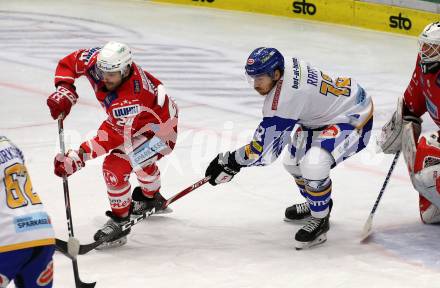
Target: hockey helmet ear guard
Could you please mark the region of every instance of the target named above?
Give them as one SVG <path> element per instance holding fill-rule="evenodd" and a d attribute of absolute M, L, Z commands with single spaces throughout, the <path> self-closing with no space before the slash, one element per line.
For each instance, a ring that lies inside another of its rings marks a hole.
<path fill-rule="evenodd" d="M 97 70 L 99 77 L 102 77 L 102 74 L 108 72 L 120 72 L 123 77 L 132 64 L 132 54 L 130 48 L 125 44 L 117 42 L 111 41 L 104 45 L 98 55 L 96 64 Z"/>
<path fill-rule="evenodd" d="M 419 54 L 421 59 L 421 63 L 424 64 L 436 62 L 440 62 L 440 22 L 435 22 L 426 26 L 422 33 L 420 34 L 418 44 L 419 42 Z"/>

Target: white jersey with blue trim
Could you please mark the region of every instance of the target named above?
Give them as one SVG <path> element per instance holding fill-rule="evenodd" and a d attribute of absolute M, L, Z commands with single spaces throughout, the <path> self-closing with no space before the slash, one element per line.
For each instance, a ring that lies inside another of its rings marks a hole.
<path fill-rule="evenodd" d="M 25 166 L 23 154 L 20 149 L 10 142 L 6 137 L 0 136 L 0 241 L 0 252 L 4 252 L 38 246 L 51 245 L 55 243 L 54 238 L 54 233 L 50 219 L 38 195 L 33 189 L 30 177 Z"/>
<path fill-rule="evenodd" d="M 340 77 L 333 79 L 323 72 L 296 58 L 292 58 L 286 63 L 283 77 L 277 82 L 275 86 L 265 97 L 263 109 L 263 118 L 255 133 L 252 142 L 238 149 L 235 154 L 235 158 L 238 164 L 245 166 L 269 165 L 279 156 L 283 149 L 290 141 L 289 135 L 297 124 L 312 128 L 324 127 L 333 124 L 347 123 L 360 130 L 372 117 L 373 105 L 371 97 L 367 95 L 363 88 L 359 86 L 355 80 L 351 78 Z"/>
<path fill-rule="evenodd" d="M 309 64 L 296 58 L 291 58 L 286 63 L 284 75 L 274 88 L 266 97 L 263 109 L 263 117 L 269 117 L 276 116 L 287 119 L 297 120 L 299 124 L 312 128 L 325 126 L 330 124 L 349 123 L 356 127 L 362 126 L 371 116 L 373 112 L 373 106 L 371 98 L 357 83 L 354 79 L 346 77 L 338 77 L 334 79 L 329 76 L 320 70 L 313 67 Z"/>

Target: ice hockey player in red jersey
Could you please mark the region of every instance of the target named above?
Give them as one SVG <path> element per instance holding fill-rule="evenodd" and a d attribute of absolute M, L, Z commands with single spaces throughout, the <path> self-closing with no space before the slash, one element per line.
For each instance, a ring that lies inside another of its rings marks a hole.
<path fill-rule="evenodd" d="M 419 137 L 421 132 L 421 116 L 427 112 L 436 124 L 440 127 L 440 22 L 428 24 L 419 37 L 419 51 L 415 68 L 412 77 L 403 97 L 399 99 L 397 109 L 392 118 L 382 129 L 382 134 L 378 142 L 384 153 L 393 154 L 402 149 L 414 188 L 419 192 L 419 208 L 422 221 L 427 224 L 440 223 L 440 145 L 439 130 L 428 136 Z"/>
<path fill-rule="evenodd" d="M 160 81 L 132 61 L 132 53 L 126 44 L 110 42 L 102 47 L 77 50 L 60 60 L 56 69 L 55 78 L 56 91 L 48 97 L 47 102 L 52 118 L 66 117 L 78 99 L 74 84 L 77 77 L 86 76 L 92 86 L 98 101 L 109 116 L 100 126 L 95 137 L 82 143 L 77 150 L 69 150 L 65 155 L 57 154 L 54 161 L 55 174 L 61 177 L 71 175 L 85 166 L 85 162 L 100 156 L 106 155 L 103 165 L 103 174 L 107 189 L 111 210 L 105 213 L 111 218 L 94 236 L 95 240 L 106 237 L 128 221 L 131 214 L 140 214 L 154 208 L 159 211 L 164 200 L 159 191 L 161 186 L 159 169 L 155 162 L 173 150 L 177 136 L 177 107 L 173 100 L 167 95 L 164 87 Z M 107 240 L 101 248 L 119 246 L 127 243 L 126 235 L 131 231 L 127 230 L 116 237 Z M 141 186 L 135 188 L 132 195 L 129 177 L 134 172 Z"/>

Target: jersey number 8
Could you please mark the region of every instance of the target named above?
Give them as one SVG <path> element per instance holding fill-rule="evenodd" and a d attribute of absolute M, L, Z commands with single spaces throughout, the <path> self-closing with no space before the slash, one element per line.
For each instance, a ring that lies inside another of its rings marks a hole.
<path fill-rule="evenodd" d="M 5 169 L 5 176 L 4 180 L 6 191 L 7 205 L 12 209 L 23 207 L 28 205 L 28 200 L 34 205 L 41 204 L 40 199 L 37 194 L 33 193 L 32 184 L 26 168 L 23 164 L 17 163 Z"/>

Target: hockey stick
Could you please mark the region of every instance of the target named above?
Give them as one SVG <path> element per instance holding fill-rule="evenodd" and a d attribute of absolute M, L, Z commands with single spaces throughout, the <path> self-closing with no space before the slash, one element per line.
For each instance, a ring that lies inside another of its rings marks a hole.
<path fill-rule="evenodd" d="M 392 163 L 390 167 L 381 189 L 372 209 L 368 218 L 365 224 L 364 225 L 361 238 L 361 242 L 365 242 L 369 237 L 372 233 L 372 227 L 373 217 L 376 210 L 384 192 L 391 176 L 397 162 L 400 155 L 400 151 L 398 151 L 395 155 Z"/>
<path fill-rule="evenodd" d="M 118 234 L 130 228 L 139 222 L 149 217 L 155 213 L 155 207 L 151 210 L 146 212 L 134 218 L 124 225 L 120 227 L 120 229 L 115 231 L 111 234 L 104 238 L 94 242 L 87 244 L 79 245 L 79 249 L 76 254 L 83 255 L 87 253 L 96 248 L 104 242 Z M 171 197 L 162 204 L 161 210 L 165 209 L 172 203 L 191 192 L 208 182 L 211 176 L 207 176 L 178 193 Z M 56 239 L 56 244 L 57 250 L 65 255 L 70 258 L 74 258 L 69 251 L 69 243 L 60 239 Z"/>
<path fill-rule="evenodd" d="M 63 176 L 63 185 L 66 214 L 67 223 L 69 235 L 69 243 L 79 242 L 74 238 L 73 223 L 71 213 L 71 209 L 69 191 L 67 176 Z M 74 275 L 75 283 L 76 288 L 86 288 L 90 287 L 91 288 L 96 286 L 96 282 L 90 283 L 86 283 L 82 282 L 79 276 L 78 265 L 77 261 L 76 257 L 70 257 L 72 261 Z M 65 153 L 64 133 L 63 120 L 63 116 L 62 114 L 58 121 L 58 130 L 61 152 L 63 156 Z"/>
<path fill-rule="evenodd" d="M 166 209 L 169 205 L 187 194 L 198 188 L 206 183 L 210 180 L 210 176 L 208 176 L 204 178 L 193 184 L 182 191 L 169 198 L 170 199 L 166 200 L 162 206 L 162 210 Z"/>

